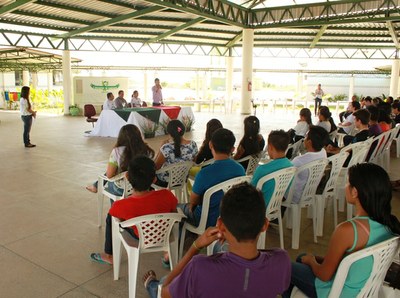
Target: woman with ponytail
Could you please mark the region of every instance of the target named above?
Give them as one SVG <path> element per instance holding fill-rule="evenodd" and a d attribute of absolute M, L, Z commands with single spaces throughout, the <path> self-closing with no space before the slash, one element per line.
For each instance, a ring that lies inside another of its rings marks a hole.
<path fill-rule="evenodd" d="M 380 166 L 369 163 L 353 165 L 349 170 L 348 181 L 345 192 L 347 202 L 355 206 L 356 216 L 352 219 L 338 225 L 332 235 L 325 257 L 316 256 L 309 254 L 304 254 L 299 256 L 296 263 L 292 263 L 292 270 L 291 287 L 282 297 L 289 297 L 292 287 L 296 286 L 309 297 L 328 297 L 340 262 L 347 255 L 386 240 L 400 233 L 400 222 L 391 212 L 392 189 L 388 174 Z M 369 277 L 373 266 L 373 257 L 371 256 L 359 260 L 352 265 L 341 293 L 340 297 L 356 297 Z"/>
<path fill-rule="evenodd" d="M 167 130 L 170 137 L 171 138 L 167 139 L 161 147 L 155 159 L 156 168 L 157 170 L 164 166 L 175 163 L 186 161 L 190 161 L 194 159 L 198 152 L 197 144 L 194 141 L 185 139 L 183 136 L 185 132 L 185 127 L 181 121 L 177 120 L 172 120 L 168 123 Z M 164 173 L 157 174 L 157 180 L 156 184 L 163 187 L 166 187 L 168 183 L 168 173 L 164 172 Z"/>
<path fill-rule="evenodd" d="M 21 118 L 24 123 L 24 125 L 23 140 L 26 148 L 32 148 L 37 146 L 32 144 L 30 142 L 30 132 L 32 124 L 33 118 L 37 117 L 36 116 L 36 111 L 33 111 L 32 108 L 29 98 L 30 92 L 30 88 L 27 86 L 23 86 L 21 90 L 20 105 Z"/>
<path fill-rule="evenodd" d="M 145 143 L 142 137 L 140 130 L 133 124 L 127 124 L 121 128 L 115 145 L 110 155 L 105 175 L 110 179 L 120 173 L 128 170 L 128 164 L 134 157 L 142 155 L 152 158 L 154 157 L 154 150 Z M 117 195 L 122 195 L 123 190 L 119 188 L 113 183 L 109 183 L 108 188 L 111 192 Z M 94 183 L 85 188 L 93 193 L 97 193 L 97 181 Z"/>

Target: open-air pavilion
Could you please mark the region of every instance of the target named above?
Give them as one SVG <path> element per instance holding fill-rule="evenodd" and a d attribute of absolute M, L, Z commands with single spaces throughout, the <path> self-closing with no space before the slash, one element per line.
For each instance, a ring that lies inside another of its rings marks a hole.
<path fill-rule="evenodd" d="M 90 0 L 86 1 L 30 0 L 12 1 L 0 0 L 0 45 L 9 48 L 23 47 L 41 51 L 58 51 L 62 58 L 62 67 L 57 60 L 57 68 L 63 69 L 65 105 L 72 103 L 72 73 L 74 51 L 104 51 L 136 53 L 165 53 L 191 55 L 218 55 L 226 57 L 227 87 L 232 85 L 228 75 L 232 70 L 231 59 L 242 59 L 242 86 L 247 86 L 256 67 L 250 61 L 262 56 L 286 58 L 301 57 L 336 59 L 357 59 L 361 63 L 367 59 L 381 59 L 382 64 L 391 64 L 391 95 L 398 96 L 399 62 L 398 58 L 399 38 L 400 0 L 362 1 L 276 1 L 272 0 L 260 1 L 112 1 Z M 90 253 L 103 251 L 104 229 L 97 228 L 97 197 L 85 190 L 85 186 L 95 180 L 103 172 L 111 150 L 115 142 L 115 138 L 86 138 L 82 133 L 92 127 L 80 117 L 57 117 L 39 114 L 33 125 L 32 140 L 39 146 L 29 151 L 22 145 L 22 123 L 17 112 L 0 111 L 0 150 L 2 169 L 0 184 L 0 198 L 3 214 L 0 224 L 1 297 L 128 297 L 128 277 L 126 255 L 123 259 L 120 281 L 113 281 L 112 266 L 94 264 L 89 258 Z M 301 251 L 324 254 L 333 228 L 332 211 L 328 206 L 324 235 L 314 244 L 311 221 L 303 216 L 300 250 L 287 249 L 292 259 Z M 186 135 L 199 143 L 203 140 L 205 123 L 212 117 L 219 117 L 226 127 L 234 131 L 237 140 L 241 137 L 243 115 L 226 115 L 217 109 L 215 113 L 203 112 L 196 114 L 195 130 Z M 264 137 L 274 128 L 290 129 L 297 119 L 297 114 L 280 110 L 275 113 L 261 113 L 262 133 Z M 161 267 L 160 254 L 142 256 L 138 274 L 137 297 L 147 297 L 139 278 L 148 270 L 153 268 L 160 277 L 169 272 Z M 251 93 L 247 88 L 242 88 L 240 113 L 249 115 Z M 267 247 L 279 247 L 279 232 L 273 229 L 267 233 Z M 390 175 L 392 179 L 399 179 L 399 160 L 392 156 Z M 393 213 L 400 217 L 400 192 L 393 192 Z M 151 147 L 157 150 L 164 138 L 159 137 L 148 140 Z M 285 247 L 290 248 L 290 230 L 285 229 Z M 34 66 L 25 68 L 25 80 L 34 70 Z M 345 220 L 345 213 L 339 213 L 339 222 Z"/>

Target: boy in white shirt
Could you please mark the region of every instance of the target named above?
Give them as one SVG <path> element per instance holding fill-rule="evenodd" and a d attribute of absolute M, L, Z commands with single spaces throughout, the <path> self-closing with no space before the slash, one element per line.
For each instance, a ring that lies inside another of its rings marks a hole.
<path fill-rule="evenodd" d="M 115 109 L 114 100 L 114 96 L 112 92 L 108 92 L 110 93 L 107 93 L 107 98 L 103 105 L 103 110 L 111 110 Z"/>

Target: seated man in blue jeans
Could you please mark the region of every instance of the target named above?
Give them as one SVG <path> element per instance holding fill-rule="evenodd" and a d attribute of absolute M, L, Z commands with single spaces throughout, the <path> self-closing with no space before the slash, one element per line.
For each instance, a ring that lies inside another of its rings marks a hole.
<path fill-rule="evenodd" d="M 238 162 L 230 158 L 234 148 L 235 138 L 232 132 L 227 129 L 222 128 L 215 131 L 212 136 L 209 146 L 213 155 L 215 162 L 201 169 L 199 173 L 196 176 L 190 198 L 190 203 L 184 204 L 178 204 L 178 207 L 182 209 L 184 214 L 187 216 L 187 221 L 192 224 L 197 226 L 199 224 L 202 210 L 202 197 L 208 189 L 220 183 L 236 177 L 242 176 L 246 175 L 244 169 Z M 219 213 L 220 202 L 223 195 L 222 191 L 211 195 L 208 217 L 206 227 L 215 226 Z"/>
<path fill-rule="evenodd" d="M 266 208 L 262 194 L 254 187 L 247 183 L 241 183 L 231 188 L 222 198 L 220 210 L 221 215 L 217 223 L 217 227 L 211 227 L 195 240 L 186 254 L 174 269 L 163 281 L 162 297 L 275 297 L 283 292 L 288 288 L 291 274 L 291 263 L 287 252 L 281 249 L 274 249 L 262 251 L 257 251 L 257 243 L 260 233 L 266 230 L 268 226 L 268 222 L 265 216 Z M 211 256 L 197 255 L 201 249 L 205 248 L 217 239 L 224 240 L 230 243 L 229 252 L 215 254 Z M 155 272 L 151 270 L 143 276 L 144 284 L 151 297 L 157 297 L 158 287 L 160 283 L 156 278 Z"/>

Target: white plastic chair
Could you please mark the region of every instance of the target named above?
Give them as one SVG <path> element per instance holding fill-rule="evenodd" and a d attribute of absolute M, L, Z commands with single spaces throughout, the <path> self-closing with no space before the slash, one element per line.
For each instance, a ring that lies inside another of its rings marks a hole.
<path fill-rule="evenodd" d="M 322 194 L 316 194 L 317 224 L 317 236 L 322 236 L 323 234 L 325 207 L 328 199 L 332 197 L 334 213 L 335 227 L 337 224 L 337 204 L 336 200 L 337 194 L 337 184 L 340 173 L 344 163 L 350 153 L 346 151 L 341 151 L 341 152 L 332 156 L 328 158 L 329 163 L 331 163 L 331 169 L 329 178 L 325 186 Z"/>
<path fill-rule="evenodd" d="M 388 172 L 389 172 L 390 168 L 390 148 L 392 143 L 395 136 L 398 132 L 398 128 L 393 128 L 387 132 L 385 137 L 383 141 L 382 147 L 378 155 L 377 163 L 382 167 Z"/>
<path fill-rule="evenodd" d="M 381 134 L 373 138 L 373 142 L 371 144 L 371 148 L 373 147 L 373 149 L 374 150 L 370 149 L 371 151 L 370 153 L 367 161 L 373 163 L 378 164 L 378 160 L 380 152 L 383 149 L 384 145 L 384 140 L 386 139 L 388 131 L 384 133 L 381 133 Z"/>
<path fill-rule="evenodd" d="M 193 166 L 194 167 L 200 167 L 201 170 L 202 168 L 214 163 L 215 162 L 214 158 L 207 160 L 202 162 L 198 164 L 194 163 Z M 193 181 L 195 179 L 195 175 L 191 175 L 189 171 L 189 177 L 187 178 Z"/>
<path fill-rule="evenodd" d="M 345 200 L 345 191 L 344 193 L 346 182 L 347 176 L 347 172 L 349 167 L 355 164 L 364 162 L 368 153 L 370 149 L 369 149 L 373 140 L 372 138 L 362 142 L 353 143 L 346 146 L 341 149 L 341 152 L 352 152 L 351 158 L 347 167 L 343 167 L 340 172 L 337 184 L 338 188 L 337 189 L 337 195 L 336 199 L 338 200 L 338 209 L 340 212 L 344 212 Z M 337 215 L 335 222 L 337 225 Z"/>
<path fill-rule="evenodd" d="M 249 155 L 245 157 L 235 161 L 239 162 L 237 163 L 241 163 L 247 161 L 248 161 L 248 164 L 245 173 L 246 171 L 246 175 L 252 176 L 254 173 L 258 165 L 261 158 L 261 155 L 259 154 L 255 154 L 253 155 Z"/>
<path fill-rule="evenodd" d="M 101 227 L 103 220 L 103 214 L 104 196 L 114 201 L 118 200 L 125 197 L 129 196 L 132 191 L 132 187 L 126 177 L 126 172 L 123 172 L 111 178 L 104 175 L 99 175 L 98 180 L 98 192 L 97 196 L 98 200 L 98 226 Z M 120 196 L 114 194 L 108 191 L 107 187 L 103 186 L 105 182 L 107 184 L 112 182 L 119 188 L 123 189 L 123 194 Z"/>
<path fill-rule="evenodd" d="M 395 128 L 396 131 L 398 132 L 394 134 L 393 142 L 394 141 L 395 141 L 396 149 L 396 157 L 399 158 L 400 156 L 400 124 L 397 124 Z"/>
<path fill-rule="evenodd" d="M 340 297 L 350 268 L 352 264 L 361 259 L 371 256 L 373 257 L 373 265 L 371 273 L 363 288 L 357 296 L 357 298 L 366 297 L 380 297 L 379 292 L 383 284 L 384 279 L 388 269 L 400 247 L 399 238 L 398 236 L 352 253 L 344 258 L 340 263 L 328 298 L 335 298 Z M 306 297 L 299 289 L 295 287 L 292 292 L 291 298 L 292 297 L 300 298 L 301 297 Z"/>
<path fill-rule="evenodd" d="M 292 184 L 286 201 L 282 202 L 282 205 L 288 208 L 287 221 L 287 227 L 292 228 L 292 249 L 299 249 L 299 243 L 301 219 L 301 208 L 311 206 L 313 219 L 314 242 L 317 242 L 316 231 L 317 220 L 316 219 L 316 209 L 315 198 L 316 190 L 322 178 L 325 168 L 328 163 L 328 159 L 319 159 L 306 164 L 298 168 L 297 169 L 294 180 Z M 305 171 L 308 173 L 308 178 L 298 203 L 292 203 L 292 201 L 299 174 Z"/>
<path fill-rule="evenodd" d="M 171 271 L 177 262 L 178 250 L 178 225 L 173 225 L 181 221 L 185 216 L 181 213 L 161 213 L 159 214 L 145 215 L 121 222 L 118 218 L 113 217 L 112 224 L 113 266 L 114 280 L 118 280 L 119 276 L 121 257 L 121 242 L 127 252 L 128 257 L 129 285 L 129 298 L 135 297 L 136 289 L 137 274 L 140 254 L 145 253 L 168 251 L 170 259 Z M 123 228 L 130 228 L 136 225 L 139 235 L 139 240 L 134 239 L 130 233 Z M 170 234 L 174 227 L 174 232 L 173 241 L 170 242 Z"/>
<path fill-rule="evenodd" d="M 166 188 L 174 192 L 180 203 L 187 203 L 188 200 L 187 183 L 189 172 L 194 163 L 191 161 L 187 161 L 183 162 L 175 163 L 165 166 L 155 172 L 157 174 L 165 172 L 168 172 L 168 184 Z M 162 189 L 164 188 L 154 184 L 151 186 L 155 189 Z"/>
<path fill-rule="evenodd" d="M 262 190 L 263 184 L 273 179 L 275 183 L 275 187 L 269 203 L 266 210 L 266 216 L 270 222 L 275 219 L 278 219 L 279 226 L 280 240 L 280 245 L 282 249 L 284 249 L 283 232 L 283 227 L 281 213 L 281 208 L 282 200 L 289 185 L 292 180 L 296 171 L 296 167 L 287 167 L 289 168 L 282 169 L 267 175 L 266 175 L 259 180 L 256 187 L 260 190 Z M 265 249 L 265 245 L 266 231 L 260 234 L 258 242 L 258 249 Z"/>
<path fill-rule="evenodd" d="M 225 194 L 232 186 L 244 182 L 251 182 L 251 176 L 241 176 L 239 177 L 233 178 L 226 181 L 220 183 L 208 189 L 203 196 L 202 205 L 202 209 L 200 221 L 197 227 L 187 222 L 185 222 L 182 228 L 180 241 L 179 258 L 181 259 L 183 255 L 184 244 L 186 235 L 186 231 L 189 231 L 195 234 L 200 235 L 205 231 L 208 217 L 210 201 L 212 195 L 217 192 L 222 190 Z M 208 246 L 208 254 L 210 249 Z"/>
<path fill-rule="evenodd" d="M 294 143 L 289 145 L 285 153 L 286 154 L 288 153 L 291 148 L 292 150 L 292 154 L 290 159 L 292 160 L 295 157 L 299 155 L 300 149 L 300 148 L 304 142 L 304 138 L 301 139 Z"/>
<path fill-rule="evenodd" d="M 337 129 L 329 133 L 329 137 L 332 142 L 333 142 L 335 141 L 337 136 L 338 131 Z"/>

